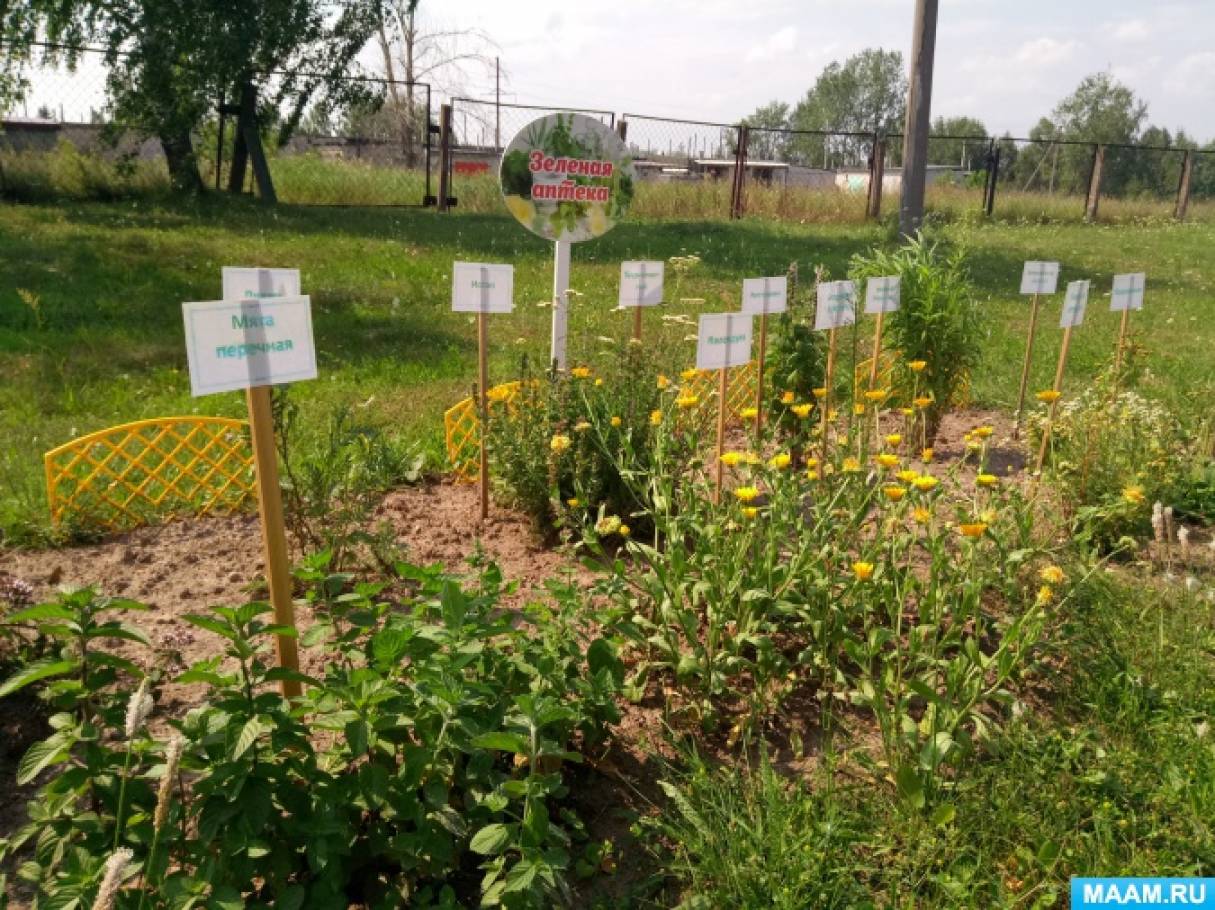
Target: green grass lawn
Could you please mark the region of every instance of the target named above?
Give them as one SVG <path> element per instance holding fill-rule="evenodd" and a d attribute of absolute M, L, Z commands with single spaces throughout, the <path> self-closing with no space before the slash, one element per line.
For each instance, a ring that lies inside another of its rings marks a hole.
<path fill-rule="evenodd" d="M 457 259 L 510 262 L 516 266 L 516 314 L 491 320 L 491 368 L 494 379 L 513 378 L 524 355 L 543 364 L 547 353 L 551 275 L 551 249 L 503 215 L 404 210 L 276 208 L 224 199 L 191 204 L 141 202 L 0 206 L 0 434 L 0 529 L 12 538 L 46 522 L 40 455 L 77 435 L 133 419 L 189 413 L 241 416 L 244 402 L 237 392 L 193 400 L 189 392 L 179 303 L 217 297 L 223 264 L 299 267 L 313 302 L 321 378 L 295 390 L 308 413 L 317 414 L 340 404 L 359 405 L 440 461 L 443 410 L 468 393 L 475 376 L 475 333 L 470 319 L 450 313 L 450 264 Z M 1215 286 L 1214 225 L 1157 223 L 1130 227 L 960 222 L 940 227 L 941 234 L 969 244 L 977 292 L 990 319 L 981 368 L 973 383 L 976 402 L 1008 407 L 1014 402 L 1029 306 L 1015 294 L 1025 258 L 1059 258 L 1064 280 L 1085 277 L 1095 280 L 1088 320 L 1075 336 L 1069 382 L 1078 386 L 1112 355 L 1118 323 L 1105 301 L 1112 273 L 1145 269 L 1150 279 L 1147 307 L 1132 323 L 1153 374 L 1149 390 L 1184 406 L 1215 385 L 1215 365 L 1203 309 Z M 570 323 L 573 356 L 628 330 L 629 317 L 614 311 L 620 260 L 696 253 L 704 261 L 681 281 L 668 274 L 666 306 L 646 315 L 645 336 L 675 368 L 695 357 L 687 326 L 662 324 L 660 315 L 736 309 L 742 277 L 782 273 L 795 260 L 806 279 L 819 263 L 841 276 L 851 255 L 888 241 L 888 231 L 877 225 L 795 225 L 748 220 L 741 222 L 639 221 L 574 250 L 572 284 L 579 292 Z M 1045 308 L 1032 388 L 1049 385 L 1059 341 L 1057 297 Z"/>

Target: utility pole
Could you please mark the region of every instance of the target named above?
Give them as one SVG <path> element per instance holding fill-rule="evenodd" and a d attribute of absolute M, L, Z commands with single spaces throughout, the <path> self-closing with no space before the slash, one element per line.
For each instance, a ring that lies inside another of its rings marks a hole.
<path fill-rule="evenodd" d="M 495 149 L 501 149 L 500 113 L 501 107 L 500 68 L 500 58 L 496 56 L 495 59 Z"/>
<path fill-rule="evenodd" d="M 938 16 L 938 0 L 917 0 L 915 17 L 904 140 L 899 227 L 901 236 L 910 237 L 919 229 L 923 220 L 935 42 Z"/>

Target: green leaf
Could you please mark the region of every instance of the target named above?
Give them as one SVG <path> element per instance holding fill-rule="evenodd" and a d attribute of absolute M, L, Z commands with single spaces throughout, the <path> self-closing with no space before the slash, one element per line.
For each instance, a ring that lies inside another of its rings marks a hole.
<path fill-rule="evenodd" d="M 17 624 L 31 622 L 38 622 L 50 619 L 69 621 L 75 620 L 76 613 L 70 609 L 57 603 L 47 603 L 34 606 L 8 615 L 5 621 L 12 624 Z"/>
<path fill-rule="evenodd" d="M 6 696 L 30 684 L 49 677 L 64 675 L 71 672 L 77 668 L 77 663 L 72 660 L 64 660 L 46 659 L 33 662 L 15 673 L 0 686 L 0 697 Z"/>
<path fill-rule="evenodd" d="M 491 824 L 480 829 L 470 842 L 470 849 L 481 855 L 490 856 L 498 855 L 506 848 L 510 841 L 512 832 L 510 826 L 502 824 Z"/>
<path fill-rule="evenodd" d="M 67 757 L 70 751 L 58 734 L 44 740 L 33 744 L 22 758 L 18 766 L 16 781 L 18 785 L 24 785 L 30 782 L 47 767 Z"/>
<path fill-rule="evenodd" d="M 917 769 L 912 765 L 904 764 L 899 767 L 896 776 L 896 785 L 900 797 L 912 807 L 918 809 L 922 809 L 926 802 L 925 796 Z"/>
<path fill-rule="evenodd" d="M 1061 851 L 1061 847 L 1059 843 L 1051 839 L 1047 839 L 1041 843 L 1037 852 L 1037 860 L 1040 865 L 1046 869 L 1050 869 L 1055 863 L 1059 856 Z"/>
<path fill-rule="evenodd" d="M 233 747 L 233 759 L 238 758 L 246 752 L 256 741 L 262 730 L 262 724 L 258 717 L 254 716 L 247 721 L 240 732 Z"/>
<path fill-rule="evenodd" d="M 956 807 L 951 803 L 941 803 L 933 812 L 931 818 L 932 824 L 937 827 L 943 827 L 952 823 L 956 816 Z"/>
<path fill-rule="evenodd" d="M 221 621 L 210 617 L 193 614 L 185 614 L 182 618 L 193 625 L 208 631 L 212 632 L 230 640 L 235 640 L 235 632 L 228 625 Z"/>
<path fill-rule="evenodd" d="M 482 734 L 472 739 L 472 745 L 477 748 L 505 751 L 520 754 L 526 753 L 528 748 L 528 742 L 522 735 L 501 731 Z"/>

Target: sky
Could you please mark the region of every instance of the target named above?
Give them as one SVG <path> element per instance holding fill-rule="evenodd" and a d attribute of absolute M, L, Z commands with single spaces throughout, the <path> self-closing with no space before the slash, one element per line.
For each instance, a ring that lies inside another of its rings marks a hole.
<path fill-rule="evenodd" d="M 796 103 L 826 64 L 872 46 L 897 49 L 909 56 L 915 0 L 619 0 L 601 4 L 540 0 L 449 0 L 429 4 L 447 27 L 478 26 L 496 42 L 504 71 L 504 101 L 732 122 L 772 99 Z M 1023 136 L 1088 74 L 1107 69 L 1149 104 L 1149 122 L 1174 130 L 1179 126 L 1204 143 L 1215 137 L 1215 0 L 1014 0 L 941 0 L 932 114 L 977 116 L 992 132 Z M 493 72 L 470 73 L 466 90 L 475 97 L 493 96 Z"/>

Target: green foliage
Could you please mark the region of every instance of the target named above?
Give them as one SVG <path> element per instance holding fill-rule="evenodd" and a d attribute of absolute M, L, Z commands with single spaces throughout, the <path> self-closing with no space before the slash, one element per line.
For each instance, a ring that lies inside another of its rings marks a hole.
<path fill-rule="evenodd" d="M 121 906 L 181 907 L 205 900 L 212 905 L 337 907 L 462 906 L 454 890 L 480 865 L 480 906 L 547 907 L 570 901 L 564 874 L 571 865 L 572 841 L 557 812 L 567 789 L 561 767 L 582 760 L 577 748 L 598 743 L 617 714 L 613 697 L 623 671 L 610 643 L 592 637 L 564 611 L 538 608 L 518 623 L 497 607 L 503 585 L 495 567 L 486 568 L 471 591 L 435 570 L 399 565 L 396 576 L 414 591 L 403 603 L 382 600 L 385 584 L 358 583 L 330 571 L 327 553 L 310 561 L 302 575 L 312 585 L 318 622 L 304 634 L 303 645 L 325 647 L 326 663 L 318 679 L 266 666 L 271 637 L 290 631 L 265 623 L 266 603 L 222 608 L 189 621 L 223 641 L 223 654 L 197 663 L 177 680 L 207 687 L 204 701 L 175 726 L 185 741 L 181 778 L 162 784 L 165 748 L 122 711 L 134 665 L 96 647 L 103 638 L 140 638 L 105 613 L 137 606 L 81 592 L 24 612 L 63 645 L 63 656 L 25 668 L 0 687 L 0 695 L 49 679 L 45 692 L 57 709 L 50 738 L 33 746 L 21 763 L 21 782 L 55 771 L 29 807 L 30 821 L 4 849 L 10 852 L 37 845 L 19 873 L 44 902 L 88 904 L 97 892 L 103 862 L 118 846 L 131 849 L 144 873 L 124 889 Z M 287 678 L 307 683 L 307 693 L 293 704 L 273 691 L 272 685 Z"/>

